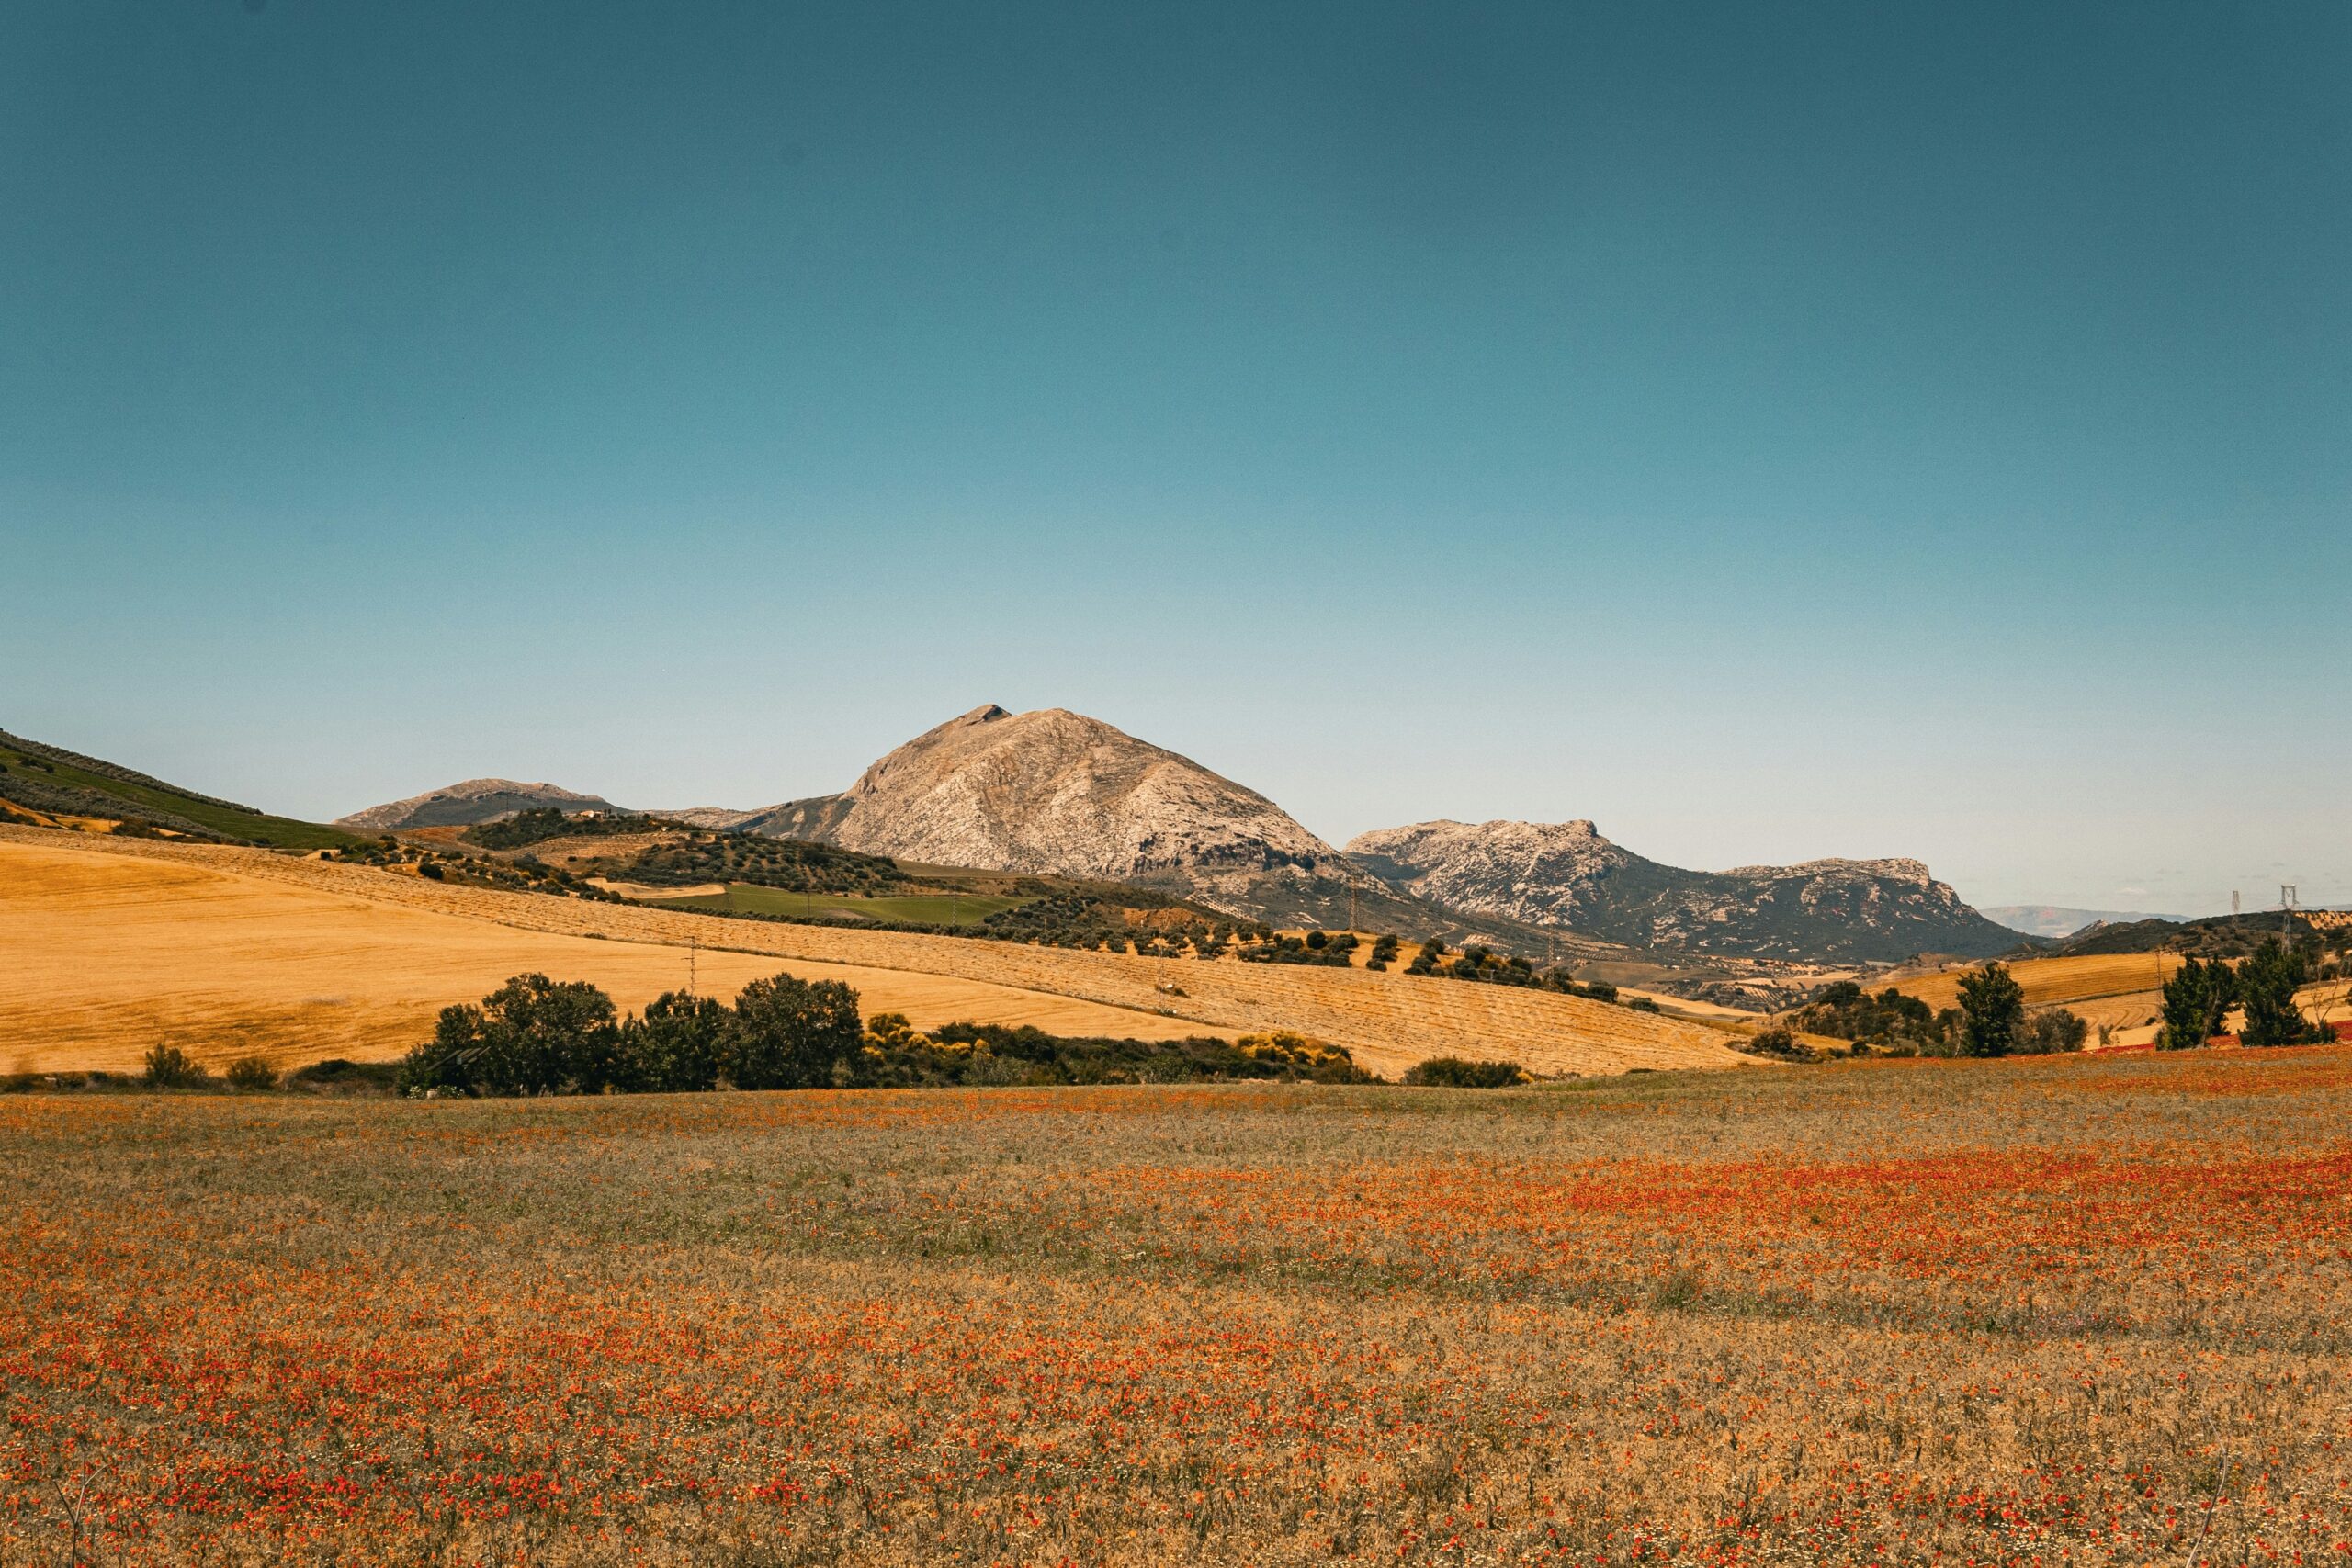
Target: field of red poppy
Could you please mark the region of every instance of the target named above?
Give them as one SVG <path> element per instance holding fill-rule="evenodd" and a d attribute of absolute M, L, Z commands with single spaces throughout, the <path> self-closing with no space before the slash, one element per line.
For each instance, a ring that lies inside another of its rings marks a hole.
<path fill-rule="evenodd" d="M 1898 1063 L 1605 1080 L 1494 1093 L 1319 1088 L 923 1091 L 458 1103 L 93 1095 L 0 1098 L 0 1563 L 1534 1562 L 2261 1563 L 2352 1560 L 2352 1050 Z"/>

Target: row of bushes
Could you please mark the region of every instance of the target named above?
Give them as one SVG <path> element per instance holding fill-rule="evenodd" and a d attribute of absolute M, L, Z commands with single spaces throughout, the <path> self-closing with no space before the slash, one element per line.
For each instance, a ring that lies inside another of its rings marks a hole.
<path fill-rule="evenodd" d="M 1795 1039 L 1792 1030 L 1851 1042 L 1855 1055 L 1999 1057 L 2010 1055 L 2066 1054 L 2080 1051 L 2087 1041 L 2088 1027 L 2079 1016 L 2061 1007 L 2027 1009 L 2022 987 L 2003 964 L 1986 964 L 1962 979 L 1959 988 L 1960 1006 L 1938 1010 L 1891 987 L 1872 996 L 1853 981 L 1839 981 L 1821 988 L 1808 1004 L 1741 1046 L 1751 1054 L 1807 1060 L 1815 1055 Z"/>
<path fill-rule="evenodd" d="M 338 1058 L 324 1059 L 282 1074 L 264 1057 L 251 1056 L 233 1060 L 218 1074 L 167 1040 L 150 1049 L 137 1075 L 101 1070 L 49 1072 L 21 1071 L 0 1076 L 0 1092 L 125 1092 L 158 1090 L 226 1090 L 246 1094 L 283 1089 L 318 1093 L 389 1093 L 398 1087 L 400 1067 L 394 1063 L 356 1063 Z"/>

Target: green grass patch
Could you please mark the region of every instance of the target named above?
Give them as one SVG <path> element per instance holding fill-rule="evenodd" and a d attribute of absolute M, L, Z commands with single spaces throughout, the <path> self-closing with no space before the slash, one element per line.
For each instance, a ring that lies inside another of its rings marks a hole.
<path fill-rule="evenodd" d="M 933 894 L 864 897 L 819 893 L 813 895 L 735 882 L 722 894 L 661 899 L 663 905 L 729 913 L 788 916 L 860 915 L 876 919 L 944 925 L 977 925 L 989 916 L 1033 901 L 1023 897 Z"/>

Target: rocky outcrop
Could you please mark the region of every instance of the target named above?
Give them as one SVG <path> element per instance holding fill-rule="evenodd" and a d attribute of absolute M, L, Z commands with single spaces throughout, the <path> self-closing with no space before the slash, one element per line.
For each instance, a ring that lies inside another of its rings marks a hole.
<path fill-rule="evenodd" d="M 844 794 L 793 802 L 751 814 L 742 826 L 772 836 L 808 838 L 866 852 L 926 863 L 1130 880 L 1174 874 L 1185 879 L 1243 881 L 1271 872 L 1312 873 L 1335 856 L 1333 850 L 1266 798 L 1177 754 L 1136 739 L 1099 720 L 1057 708 L 1015 714 L 990 704 L 941 725 L 878 759 Z"/>
<path fill-rule="evenodd" d="M 2013 947 L 2017 935 L 1974 912 L 1915 859 L 1821 860 L 1791 866 L 1747 866 L 1719 873 L 1688 871 L 1650 861 L 1606 840 L 1589 819 L 1560 823 L 1431 821 L 1363 834 L 1347 845 L 1348 856 L 1399 890 L 1449 907 L 1636 946 L 1728 957 L 1886 962 L 1925 953 L 1984 957 Z"/>
<path fill-rule="evenodd" d="M 573 792 L 548 784 L 485 778 L 464 781 L 442 789 L 372 807 L 338 818 L 335 825 L 348 829 L 378 832 L 413 828 L 473 825 L 500 819 L 526 809 L 553 807 L 573 815 L 587 812 L 612 812 L 620 809 L 603 797 Z"/>

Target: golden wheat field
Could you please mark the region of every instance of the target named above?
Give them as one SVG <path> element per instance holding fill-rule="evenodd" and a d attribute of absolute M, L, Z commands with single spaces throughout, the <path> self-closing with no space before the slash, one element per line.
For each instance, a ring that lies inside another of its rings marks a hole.
<path fill-rule="evenodd" d="M 0 855 L 0 1070 L 135 1070 L 147 1048 L 166 1038 L 206 1062 L 258 1055 L 285 1068 L 334 1055 L 360 1061 L 399 1055 L 427 1036 L 441 1006 L 479 997 L 515 973 L 534 970 L 595 982 L 628 1009 L 689 982 L 687 948 L 527 931 L 267 880 L 227 874 L 206 865 L 6 842 Z M 956 977 L 796 961 L 805 978 L 843 980 L 859 990 L 869 1010 L 903 1011 L 922 1028 L 955 1020 L 1035 1024 L 1057 1032 L 1163 1039 L 1204 1029 L 1149 1013 Z M 697 988 L 723 998 L 780 967 L 778 959 L 715 950 L 692 956 Z"/>
<path fill-rule="evenodd" d="M 2046 1006 L 2146 996 L 2152 998 L 2182 961 L 2177 954 L 2133 953 L 2026 960 L 2007 965 L 2024 989 L 2028 1006 Z M 1938 1009 L 1957 1005 L 1958 985 L 1972 969 L 1964 966 L 1928 975 L 1898 979 L 1892 983 L 1900 990 Z"/>
<path fill-rule="evenodd" d="M 1884 1063 L 1607 1079 L 1494 1092 L 1303 1087 L 854 1091 L 504 1101 L 326 1100 L 288 1096 L 0 1096 L 1 1562 L 166 1564 L 1436 1564 L 2323 1565 L 2352 1556 L 2352 1051 L 2315 1050 Z"/>
<path fill-rule="evenodd" d="M 1571 997 L 1400 975 L 1139 958 L 978 940 L 761 921 L 448 886 L 391 872 L 238 849 L 0 828 L 0 935 L 15 961 L 0 973 L 0 1051 L 57 1067 L 130 1066 L 165 1030 L 199 1058 L 260 1049 L 299 1058 L 395 1055 L 422 1037 L 439 1005 L 470 999 L 521 969 L 598 981 L 625 1007 L 684 981 L 687 943 L 699 943 L 705 989 L 717 992 L 786 964 L 808 978 L 847 978 L 871 1010 L 900 1010 L 922 1026 L 959 1017 L 1142 1039 L 1288 1028 L 1349 1048 L 1372 1069 L 1392 1075 L 1431 1055 L 1508 1057 L 1544 1074 L 1747 1065 L 1716 1029 Z"/>

